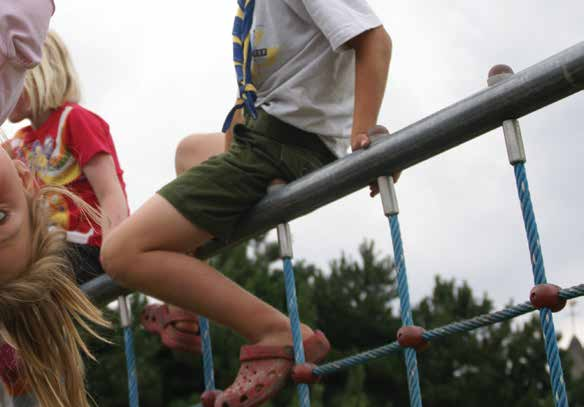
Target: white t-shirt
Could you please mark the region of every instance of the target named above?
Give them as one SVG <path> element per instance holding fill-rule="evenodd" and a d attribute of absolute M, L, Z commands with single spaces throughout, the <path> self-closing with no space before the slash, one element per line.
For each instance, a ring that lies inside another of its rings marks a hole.
<path fill-rule="evenodd" d="M 369 6 L 366 0 L 256 0 L 253 29 L 253 81 L 258 91 L 257 105 L 270 114 L 287 123 L 306 131 L 318 134 L 327 146 L 339 157 L 347 154 L 352 126 L 355 85 L 355 56 L 353 50 L 343 46 L 346 42 L 368 30 L 381 26 L 381 22 Z"/>

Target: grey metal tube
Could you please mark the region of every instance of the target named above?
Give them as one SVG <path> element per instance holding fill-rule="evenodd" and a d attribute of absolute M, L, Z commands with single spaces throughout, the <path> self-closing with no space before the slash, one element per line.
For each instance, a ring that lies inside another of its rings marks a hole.
<path fill-rule="evenodd" d="M 211 242 L 200 249 L 196 255 L 201 258 L 209 258 L 228 246 L 233 245 L 247 238 L 270 229 L 281 223 L 297 218 L 366 186 L 378 176 L 405 169 L 483 134 L 500 126 L 503 121 L 521 117 L 584 89 L 584 41 L 494 85 L 475 94 L 395 133 L 391 137 L 383 138 L 366 150 L 356 152 L 290 184 L 265 198 L 252 209 L 239 226 L 232 242 L 227 245 L 217 242 Z M 111 283 L 107 279 L 91 284 L 92 293 L 100 293 L 105 289 L 113 300 L 121 294 L 111 288 Z"/>
<path fill-rule="evenodd" d="M 277 224 L 299 217 L 364 187 L 378 176 L 392 173 L 409 167 L 472 139 L 498 127 L 507 119 L 516 119 L 584 89 L 584 41 L 509 78 L 495 86 L 488 88 L 395 133 L 391 137 L 382 138 L 367 150 L 356 152 L 288 185 L 284 188 L 268 196 L 253 208 L 238 227 L 232 244 L 272 228 Z M 216 241 L 201 247 L 197 255 L 203 258 L 211 257 L 225 246 Z"/>
<path fill-rule="evenodd" d="M 130 308 L 126 296 L 122 295 L 118 299 L 120 318 L 121 327 L 124 328 L 130 327 L 132 324 L 132 316 Z"/>
<path fill-rule="evenodd" d="M 110 277 L 106 275 L 102 275 L 82 285 L 82 289 L 89 298 L 95 303 L 99 305 L 104 305 L 112 301 L 121 296 L 130 294 L 130 290 L 124 289 L 113 282 Z"/>

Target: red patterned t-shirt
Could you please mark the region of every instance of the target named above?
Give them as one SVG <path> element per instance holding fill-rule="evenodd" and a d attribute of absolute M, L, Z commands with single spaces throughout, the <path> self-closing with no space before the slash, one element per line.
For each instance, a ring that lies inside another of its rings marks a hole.
<path fill-rule="evenodd" d="M 125 184 L 108 124 L 100 117 L 76 104 L 65 104 L 55 111 L 42 126 L 35 130 L 30 125 L 22 129 L 7 144 L 13 158 L 21 160 L 29 166 L 41 183 L 48 185 L 65 187 L 94 207 L 98 207 L 97 198 L 82 169 L 96 154 L 103 153 L 111 155 L 115 164 L 117 176 L 125 195 Z M 100 228 L 81 214 L 79 209 L 70 199 L 59 194 L 50 196 L 49 203 L 51 208 L 52 222 L 66 230 L 68 241 L 80 244 L 87 244 L 100 247 L 102 239 Z"/>

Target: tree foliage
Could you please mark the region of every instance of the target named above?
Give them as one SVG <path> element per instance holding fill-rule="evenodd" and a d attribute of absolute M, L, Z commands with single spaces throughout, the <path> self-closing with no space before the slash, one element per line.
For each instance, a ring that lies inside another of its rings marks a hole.
<path fill-rule="evenodd" d="M 543 344 L 538 320 L 536 316 L 521 323 L 504 323 L 467 334 L 449 337 L 433 344 L 429 350 L 418 355 L 424 405 L 428 407 L 448 407 L 456 405 L 483 406 L 552 407 L 553 403 Z M 326 332 L 334 347 L 328 360 L 334 360 L 393 341 L 400 324 L 393 262 L 388 258 L 380 258 L 371 241 L 360 245 L 358 261 L 344 254 L 330 263 L 330 270 L 324 271 L 304 261 L 297 261 L 295 267 L 300 314 L 305 322 Z M 200 357 L 168 350 L 161 345 L 157 337 L 146 333 L 135 323 L 134 329 L 141 402 L 142 407 L 190 407 L 197 403 L 204 388 Z M 403 358 L 398 354 L 327 377 L 324 383 L 312 387 L 312 407 L 391 407 L 408 405 L 409 399 Z M 281 310 L 285 310 L 284 286 L 277 246 L 260 238 L 231 250 L 213 260 L 216 267 L 244 287 Z M 434 291 L 414 309 L 414 319 L 418 325 L 431 328 L 492 311 L 494 306 L 487 295 L 477 299 L 469 285 L 436 277 Z M 89 389 L 100 407 L 127 407 L 127 382 L 121 329 L 109 333 L 114 346 L 92 342 L 99 364 L 88 363 Z M 243 339 L 222 327 L 212 326 L 212 334 L 217 387 L 224 388 L 231 383 L 237 371 L 239 348 L 243 343 Z M 570 362 L 564 353 L 562 357 L 572 406 L 584 406 L 584 380 L 575 381 L 568 375 Z M 297 406 L 294 386 L 289 386 L 266 406 Z M 134 294 L 131 300 L 135 321 L 146 303 L 145 296 Z M 106 312 L 118 327 L 117 309 L 106 308 Z"/>

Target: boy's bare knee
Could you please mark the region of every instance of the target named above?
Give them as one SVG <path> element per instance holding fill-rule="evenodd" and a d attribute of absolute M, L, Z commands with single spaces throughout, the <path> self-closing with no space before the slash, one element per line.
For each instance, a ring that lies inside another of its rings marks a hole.
<path fill-rule="evenodd" d="M 188 165 L 191 160 L 189 158 L 194 155 L 196 155 L 196 149 L 197 143 L 195 139 L 196 135 L 192 135 L 184 138 L 180 141 L 177 147 L 175 154 L 175 168 L 177 175 L 182 173 L 189 169 Z"/>
<path fill-rule="evenodd" d="M 192 134 L 182 139 L 178 144 L 175 155 L 175 168 L 177 175 L 183 173 L 191 168 L 200 164 L 208 159 L 212 156 L 219 154 L 225 150 L 225 138 L 223 134 L 217 133 L 209 133 L 207 134 Z"/>
<path fill-rule="evenodd" d="M 182 138 L 177 147 L 177 154 L 182 154 L 191 152 L 196 149 L 196 147 L 200 141 L 200 135 L 198 134 L 192 134 Z"/>

